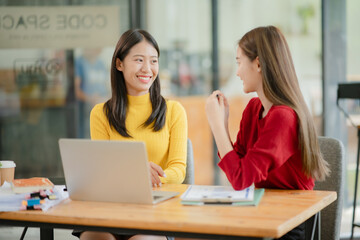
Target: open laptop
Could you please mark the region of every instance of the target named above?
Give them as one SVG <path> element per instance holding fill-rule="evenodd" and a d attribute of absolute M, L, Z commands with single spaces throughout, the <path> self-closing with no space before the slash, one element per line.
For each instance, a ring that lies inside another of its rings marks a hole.
<path fill-rule="evenodd" d="M 103 140 L 77 139 L 69 139 L 61 138 L 59 142 L 60 151 L 67 189 L 71 199 L 78 200 L 108 202 L 135 203 L 142 204 L 154 204 L 173 197 L 179 194 L 178 192 L 152 191 L 148 160 L 145 143 L 144 142 Z"/>

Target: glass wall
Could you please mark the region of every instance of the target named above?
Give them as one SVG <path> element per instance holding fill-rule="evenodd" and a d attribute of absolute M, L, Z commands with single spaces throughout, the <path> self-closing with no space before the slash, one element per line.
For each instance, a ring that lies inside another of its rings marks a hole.
<path fill-rule="evenodd" d="M 236 71 L 235 58 L 237 41 L 248 31 L 256 27 L 261 26 L 273 25 L 279 28 L 285 36 L 288 42 L 301 88 L 308 105 L 315 119 L 320 117 L 322 112 L 321 101 L 321 1 L 290 1 L 282 0 L 270 1 L 232 0 L 227 0 L 223 1 L 219 1 L 219 37 L 221 80 L 220 84 L 223 91 L 229 95 L 242 95 L 242 84 L 235 72 Z M 322 127 L 318 125 L 319 131 Z"/>
<path fill-rule="evenodd" d="M 360 21 L 360 17 L 357 11 L 360 7 L 360 2 L 355 0 L 350 0 L 346 2 L 346 7 L 347 11 L 346 16 L 347 30 L 346 28 L 347 36 L 347 79 L 342 82 L 360 82 L 360 57 L 359 59 L 360 51 L 360 33 L 358 23 Z M 352 125 L 350 121 L 347 121 L 348 144 L 346 150 L 347 169 L 346 173 L 347 179 L 347 189 L 345 198 L 346 200 L 344 208 L 343 225 L 342 224 L 343 232 L 348 236 L 351 231 L 351 222 L 353 210 L 353 204 L 355 184 L 356 156 L 359 138 L 360 136 L 357 135 L 358 131 L 356 127 Z M 344 99 L 339 102 L 344 109 L 349 114 L 352 121 L 355 125 L 360 125 L 360 99 L 355 100 L 348 99 Z M 357 197 L 357 205 L 355 222 L 360 223 L 360 188 L 358 184 Z M 360 235 L 360 228 L 354 228 L 356 237 Z"/>
<path fill-rule="evenodd" d="M 212 54 L 211 9 L 211 1 L 207 0 L 184 0 L 180 1 L 174 0 L 148 0 L 146 3 L 146 29 L 154 36 L 158 43 L 160 48 L 160 76 L 163 95 L 167 98 L 175 98 L 182 103 L 186 110 L 188 119 L 188 135 L 192 142 L 194 150 L 195 165 L 195 169 L 198 169 L 195 174 L 195 181 L 199 184 L 210 184 L 214 183 L 214 167 L 212 151 L 213 150 L 211 133 L 209 128 L 204 110 L 206 96 L 210 93 L 212 84 L 212 62 L 211 58 Z"/>
<path fill-rule="evenodd" d="M 147 2 L 147 15 L 146 28 L 157 40 L 161 50 L 160 65 L 160 76 L 162 81 L 163 93 L 165 95 L 187 96 L 190 95 L 207 95 L 211 87 L 211 55 L 212 51 L 211 46 L 211 6 L 210 1 L 206 0 L 193 1 L 189 0 L 182 1 L 172 0 L 151 0 Z M 205 14 L 199 14 L 200 12 Z"/>
<path fill-rule="evenodd" d="M 51 178 L 64 177 L 58 148 L 58 139 L 63 137 L 80 138 L 89 138 L 89 109 L 96 103 L 109 97 L 109 69 L 114 47 L 121 33 L 129 28 L 129 1 L 121 1 L 104 1 L 96 4 L 92 1 L 67 1 L 10 1 L 2 5 L 0 11 L 0 159 L 10 159 L 16 162 L 16 178 L 38 176 L 46 176 Z"/>
<path fill-rule="evenodd" d="M 181 1 L 149 0 L 146 6 L 146 27 L 158 41 L 161 51 L 160 64 L 160 71 L 164 93 L 169 97 L 183 96 L 180 100 L 187 110 L 189 125 L 189 137 L 194 143 L 195 169 L 203 169 L 196 172 L 196 183 L 210 183 L 218 182 L 218 169 L 212 159 L 213 146 L 211 133 L 207 122 L 204 107 L 205 99 L 213 89 L 211 82 L 213 77 L 211 57 L 212 51 L 212 6 L 210 0 L 192 1 Z M 303 94 L 316 122 L 317 128 L 321 132 L 322 99 L 321 72 L 321 1 L 291 1 L 283 0 L 254 2 L 250 0 L 225 0 L 217 2 L 218 45 L 220 84 L 220 88 L 230 99 L 230 125 L 232 137 L 235 138 L 243 110 L 252 95 L 244 95 L 242 89 L 242 83 L 236 75 L 235 55 L 237 42 L 243 34 L 255 27 L 266 25 L 275 25 L 281 29 L 288 41 Z"/>
<path fill-rule="evenodd" d="M 11 159 L 17 163 L 16 178 L 36 176 L 62 177 L 62 170 L 57 140 L 62 137 L 89 138 L 89 111 L 94 104 L 109 97 L 109 69 L 113 50 L 119 35 L 130 27 L 130 0 L 81 1 L 32 1 L 0 1 L 0 159 Z M 235 57 L 237 41 L 248 31 L 259 26 L 274 25 L 280 28 L 288 41 L 301 88 L 321 136 L 322 118 L 321 7 L 321 0 L 290 1 L 286 0 L 258 0 L 222 0 L 217 2 L 218 48 L 212 50 L 212 0 L 147 0 L 142 2 L 144 8 L 145 28 L 154 36 L 160 47 L 160 76 L 163 95 L 167 98 L 175 98 L 183 104 L 187 112 L 189 125 L 189 136 L 194 146 L 195 168 L 195 183 L 200 184 L 229 184 L 213 162 L 213 143 L 204 108 L 206 97 L 212 92 L 212 52 L 218 50 L 219 59 L 219 87 L 230 100 L 230 130 L 233 140 L 236 135 L 243 110 L 252 95 L 243 94 L 241 81 L 236 75 L 236 64 Z M 348 0 L 347 7 L 348 81 L 360 81 L 359 73 L 360 35 L 357 29 L 359 4 L 357 0 Z M 349 215 L 353 190 L 357 138 L 355 129 L 348 127 L 349 143 L 347 154 L 348 168 L 348 184 L 346 208 L 343 215 L 342 234 L 350 231 Z M 359 102 L 346 104 L 349 111 L 359 113 Z"/>
<path fill-rule="evenodd" d="M 313 1 L 309 0 L 305 1 L 298 1 L 276 0 L 271 2 L 264 0 L 258 1 L 244 0 L 240 1 L 236 0 L 226 0 L 224 1 L 219 1 L 219 41 L 220 87 L 223 92 L 230 98 L 230 121 L 229 125 L 231 138 L 235 141 L 241 117 L 242 111 L 251 97 L 255 96 L 255 94 L 244 94 L 242 87 L 242 82 L 236 75 L 236 49 L 238 40 L 247 32 L 256 27 L 263 26 L 273 25 L 277 27 L 282 31 L 286 38 L 290 49 L 301 89 L 309 109 L 314 119 L 319 134 L 321 134 L 322 124 L 322 89 L 321 40 L 321 0 Z M 226 177 L 219 171 L 222 181 L 227 183 Z"/>

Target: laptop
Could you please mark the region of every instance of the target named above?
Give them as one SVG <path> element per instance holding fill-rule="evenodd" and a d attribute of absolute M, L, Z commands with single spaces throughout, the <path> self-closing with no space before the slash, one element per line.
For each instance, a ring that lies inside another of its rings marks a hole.
<path fill-rule="evenodd" d="M 125 141 L 78 139 L 71 139 L 61 138 L 59 142 L 60 151 L 67 190 L 70 198 L 74 200 L 127 203 L 148 204 L 155 204 L 178 195 L 178 192 L 158 191 L 153 191 L 150 177 L 147 153 L 145 143 L 136 141 Z"/>

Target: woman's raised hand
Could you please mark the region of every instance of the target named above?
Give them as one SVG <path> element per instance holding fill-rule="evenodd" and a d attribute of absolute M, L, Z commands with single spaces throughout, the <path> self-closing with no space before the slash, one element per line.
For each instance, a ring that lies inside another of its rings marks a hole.
<path fill-rule="evenodd" d="M 208 97 L 206 102 L 205 109 L 208 121 L 211 128 L 212 129 L 220 127 L 225 127 L 226 130 L 228 127 L 229 110 L 229 106 L 228 102 L 226 98 L 222 92 L 218 90 L 216 90 Z"/>

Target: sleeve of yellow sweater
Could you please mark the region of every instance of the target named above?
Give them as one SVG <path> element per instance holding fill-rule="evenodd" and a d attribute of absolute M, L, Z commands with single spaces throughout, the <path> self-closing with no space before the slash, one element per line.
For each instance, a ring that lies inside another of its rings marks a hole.
<path fill-rule="evenodd" d="M 110 135 L 107 129 L 109 129 L 109 123 L 106 117 L 107 116 L 103 113 L 103 109 L 104 103 L 95 105 L 90 114 L 90 129 L 91 139 L 94 140 L 108 140 L 110 139 Z"/>
<path fill-rule="evenodd" d="M 170 131 L 170 136 L 169 153 L 168 157 L 167 166 L 164 170 L 167 178 L 161 178 L 162 183 L 182 183 L 185 177 L 186 167 L 187 145 L 187 139 L 188 135 L 187 128 L 187 119 L 186 112 L 182 105 L 178 102 L 174 101 L 171 109 L 168 109 L 169 113 L 167 121 L 169 121 Z"/>

